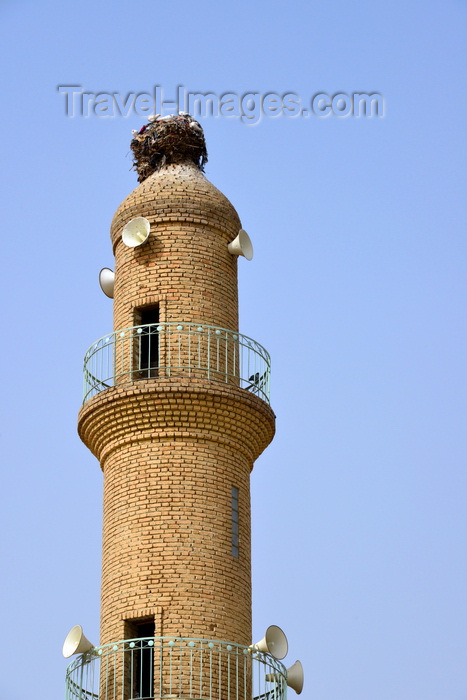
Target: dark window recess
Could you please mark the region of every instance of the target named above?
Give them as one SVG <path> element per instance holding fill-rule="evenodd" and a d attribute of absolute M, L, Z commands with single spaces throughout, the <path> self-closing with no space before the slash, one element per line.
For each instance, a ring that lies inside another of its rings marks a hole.
<path fill-rule="evenodd" d="M 129 683 L 132 687 L 129 689 L 131 693 L 130 697 L 151 700 L 154 696 L 154 647 L 147 644 L 149 640 L 144 638 L 154 638 L 155 634 L 155 625 L 153 620 L 149 619 L 143 620 L 130 620 L 125 622 L 125 639 L 133 639 L 138 640 L 135 644 L 134 650 L 130 654 L 126 653 L 126 661 L 129 665 L 125 674 Z"/>
<path fill-rule="evenodd" d="M 232 505 L 231 542 L 232 550 L 232 554 L 235 558 L 239 558 L 239 491 L 237 487 L 232 487 L 231 498 Z"/>
<path fill-rule="evenodd" d="M 143 327 L 139 338 L 138 359 L 138 366 L 141 378 L 158 377 L 159 357 L 159 334 L 157 328 L 159 321 L 159 306 L 152 307 L 145 307 L 138 310 L 138 320 L 137 324 Z"/>

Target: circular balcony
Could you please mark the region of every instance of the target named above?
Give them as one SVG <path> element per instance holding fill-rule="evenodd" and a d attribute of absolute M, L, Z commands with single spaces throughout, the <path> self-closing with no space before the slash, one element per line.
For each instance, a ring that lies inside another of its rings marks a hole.
<path fill-rule="evenodd" d="M 155 637 L 126 640 L 92 649 L 88 652 L 79 656 L 68 666 L 66 676 L 66 700 L 279 700 L 286 700 L 287 672 L 283 664 L 267 653 L 253 652 L 250 648 L 230 643 L 211 640 Z"/>
<path fill-rule="evenodd" d="M 220 381 L 252 392 L 269 404 L 270 386 L 270 356 L 262 346 L 251 338 L 230 330 L 205 325 L 189 323 L 159 323 L 132 327 L 111 333 L 96 341 L 86 352 L 84 360 L 84 403 L 100 392 L 111 387 L 141 379 L 174 377 L 199 378 L 211 381 Z"/>

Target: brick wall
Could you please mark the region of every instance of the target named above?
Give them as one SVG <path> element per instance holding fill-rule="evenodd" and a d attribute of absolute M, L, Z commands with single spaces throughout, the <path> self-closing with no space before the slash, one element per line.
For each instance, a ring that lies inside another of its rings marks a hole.
<path fill-rule="evenodd" d="M 101 645 L 123 639 L 130 620 L 153 618 L 156 635 L 209 638 L 251 644 L 251 582 L 249 477 L 254 461 L 270 442 L 274 433 L 274 413 L 264 401 L 235 386 L 200 378 L 158 377 L 113 387 L 92 398 L 80 411 L 79 435 L 99 460 L 104 473 L 104 505 Z M 163 168 L 143 182 L 125 199 L 114 216 L 110 233 L 116 258 L 115 277 L 114 330 L 137 325 L 138 308 L 159 303 L 159 322 L 191 322 L 238 330 L 237 257 L 229 254 L 226 245 L 235 238 L 242 224 L 231 204 L 193 165 L 185 164 Z M 136 216 L 144 216 L 152 223 L 149 242 L 133 250 L 120 241 L 123 226 Z M 234 557 L 231 548 L 232 520 L 231 487 L 239 488 L 239 557 Z"/>
<path fill-rule="evenodd" d="M 101 644 L 124 638 L 124 620 L 147 617 L 149 610 L 160 608 L 159 628 L 156 620 L 156 635 L 210 638 L 245 644 L 251 643 L 250 511 L 249 477 L 254 461 L 270 442 L 274 432 L 274 414 L 267 404 L 248 392 L 218 383 L 199 380 L 166 379 L 144 381 L 108 390 L 95 397 L 81 409 L 79 424 L 80 436 L 100 461 L 104 472 L 104 510 Z M 233 558 L 231 548 L 231 486 L 239 487 L 239 558 Z"/>
<path fill-rule="evenodd" d="M 237 235 L 241 225 L 238 215 L 228 200 L 204 176 L 193 164 L 168 167 L 155 173 L 135 189 L 118 208 L 111 225 L 111 237 L 116 258 L 115 279 L 114 328 L 119 329 L 134 326 L 134 310 L 141 306 L 160 303 L 160 322 L 186 322 L 201 323 L 238 331 L 237 258 L 228 252 L 227 246 Z M 151 232 L 148 242 L 134 249 L 124 246 L 121 236 L 124 225 L 137 216 L 144 216 L 151 223 Z"/>

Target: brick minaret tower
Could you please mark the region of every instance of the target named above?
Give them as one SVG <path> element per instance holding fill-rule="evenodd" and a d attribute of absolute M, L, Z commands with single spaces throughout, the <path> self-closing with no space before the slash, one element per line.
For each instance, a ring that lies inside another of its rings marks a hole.
<path fill-rule="evenodd" d="M 201 174 L 206 155 L 201 126 L 185 115 L 154 120 L 132 142 L 140 184 L 120 205 L 110 226 L 115 261 L 114 294 L 114 332 L 92 345 L 85 358 L 86 399 L 79 415 L 79 436 L 98 459 L 104 474 L 103 553 L 100 650 L 108 648 L 126 654 L 124 665 L 100 675 L 100 698 L 114 698 L 102 688 L 114 683 L 116 697 L 210 697 L 205 684 L 218 683 L 217 697 L 231 695 L 233 675 L 224 655 L 215 674 L 207 656 L 196 660 L 197 673 L 184 671 L 173 681 L 176 665 L 161 647 L 159 668 L 159 640 L 171 639 L 170 653 L 191 638 L 190 655 L 202 645 L 211 652 L 227 642 L 227 649 L 243 649 L 243 664 L 251 638 L 250 476 L 255 461 L 274 435 L 274 415 L 268 403 L 269 357 L 263 348 L 238 331 L 237 257 L 227 249 L 242 227 L 233 205 Z M 124 238 L 130 222 L 139 231 L 142 217 L 151 225 L 146 241 Z M 250 695 L 251 669 L 245 672 L 241 685 Z"/>

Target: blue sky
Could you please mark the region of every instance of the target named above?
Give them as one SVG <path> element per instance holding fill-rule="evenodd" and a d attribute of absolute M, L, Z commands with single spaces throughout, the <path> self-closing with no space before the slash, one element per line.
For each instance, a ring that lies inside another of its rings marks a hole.
<path fill-rule="evenodd" d="M 466 328 L 465 324 L 466 208 L 466 2 L 378 2 L 196 2 L 28 2 L 0 2 L 2 85 L 3 296 L 2 505 L 1 509 L 2 619 L 0 698 L 19 700 L 33 693 L 35 700 L 62 697 L 66 663 L 60 654 L 69 627 L 79 622 L 92 642 L 98 643 L 102 480 L 99 466 L 75 433 L 81 397 L 82 358 L 88 346 L 112 328 L 111 303 L 98 288 L 99 269 L 113 266 L 108 227 L 118 204 L 137 184 L 128 154 L 131 131 L 144 123 L 142 116 L 67 118 L 59 85 L 80 85 L 89 93 L 151 92 L 157 84 L 172 97 L 178 84 L 193 92 L 298 94 L 304 103 L 317 93 L 379 92 L 385 100 L 384 118 L 263 117 L 255 126 L 227 117 L 201 119 L 208 145 L 207 177 L 231 199 L 255 245 L 254 261 L 239 260 L 240 330 L 265 346 L 272 355 L 272 405 L 277 415 L 277 437 L 257 463 L 252 476 L 254 625 L 257 640 L 270 623 L 283 627 L 289 639 L 288 665 L 301 658 L 307 679 L 302 697 L 312 700 L 467 700 L 466 514 Z"/>

